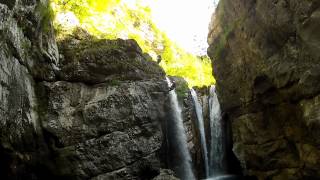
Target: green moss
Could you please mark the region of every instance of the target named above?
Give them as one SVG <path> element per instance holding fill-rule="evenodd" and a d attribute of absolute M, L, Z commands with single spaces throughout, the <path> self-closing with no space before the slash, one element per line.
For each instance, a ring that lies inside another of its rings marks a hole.
<path fill-rule="evenodd" d="M 213 45 L 214 47 L 213 57 L 216 59 L 220 59 L 223 54 L 223 52 L 226 48 L 227 47 L 228 39 L 235 29 L 241 25 L 244 21 L 244 17 L 239 18 L 234 20 L 235 21 L 228 22 L 227 20 L 231 18 L 228 17 L 228 13 L 224 10 L 229 6 L 225 3 L 228 3 L 224 0 L 220 0 L 219 3 L 219 5 L 217 9 L 216 15 L 218 18 L 220 22 L 220 26 L 223 28 L 219 38 L 217 42 Z"/>
<path fill-rule="evenodd" d="M 175 89 L 176 92 L 179 100 L 184 99 L 188 96 L 187 95 L 188 91 L 189 93 L 189 88 L 187 83 L 179 83 Z"/>
<path fill-rule="evenodd" d="M 109 84 L 111 86 L 118 86 L 122 83 L 121 82 L 120 80 L 112 79 Z"/>
<path fill-rule="evenodd" d="M 218 42 L 215 46 L 215 50 L 214 57 L 216 58 L 220 58 L 224 49 L 226 48 L 228 38 L 232 31 L 233 31 L 234 27 L 232 26 L 226 26 L 228 27 L 224 29 L 221 36 L 220 37 Z"/>
<path fill-rule="evenodd" d="M 43 3 L 41 2 L 37 4 L 35 11 L 38 12 L 40 19 L 40 24 L 42 31 L 47 32 L 49 32 L 51 29 L 51 24 L 54 18 L 54 12 L 51 7 L 50 4 L 51 3 Z"/>

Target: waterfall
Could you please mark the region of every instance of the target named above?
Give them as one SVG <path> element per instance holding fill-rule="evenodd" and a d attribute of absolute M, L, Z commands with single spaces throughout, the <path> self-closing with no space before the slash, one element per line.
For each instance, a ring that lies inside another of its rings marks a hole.
<path fill-rule="evenodd" d="M 196 92 L 194 89 L 191 89 L 191 93 L 193 100 L 196 112 L 199 132 L 200 132 L 200 140 L 202 149 L 203 159 L 204 159 L 205 173 L 206 177 L 210 176 L 209 175 L 209 168 L 208 155 L 206 139 L 205 133 L 203 116 L 202 111 L 202 107 L 199 102 L 198 99 Z"/>
<path fill-rule="evenodd" d="M 215 177 L 224 174 L 226 170 L 226 151 L 225 136 L 224 127 L 221 116 L 221 111 L 220 106 L 216 92 L 216 89 L 214 85 L 210 87 L 209 109 L 210 111 L 209 117 L 210 115 L 210 131 L 211 135 L 210 144 L 209 167 L 210 171 L 209 173 L 210 177 Z"/>
<path fill-rule="evenodd" d="M 182 180 L 194 180 L 195 178 L 192 169 L 192 164 L 191 166 L 192 161 L 189 150 L 187 144 L 187 140 L 182 117 L 182 112 L 178 102 L 177 94 L 176 94 L 175 90 L 171 90 L 169 93 L 171 110 L 172 120 L 172 124 L 170 124 L 175 132 L 173 137 L 171 137 L 176 144 L 177 152 L 178 159 L 180 160 L 179 165 L 179 175 Z M 167 76 L 166 78 L 169 88 L 173 85 L 172 84 L 170 80 Z"/>

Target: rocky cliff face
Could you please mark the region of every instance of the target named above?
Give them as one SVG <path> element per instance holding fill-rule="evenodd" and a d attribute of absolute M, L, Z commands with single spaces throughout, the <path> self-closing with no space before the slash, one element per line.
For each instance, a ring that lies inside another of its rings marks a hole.
<path fill-rule="evenodd" d="M 131 40 L 98 40 L 80 30 L 73 35 L 60 42 L 58 48 L 54 35 L 50 20 L 51 15 L 46 0 L 36 1 L 30 0 L 12 0 L 8 1 L 0 1 L 0 128 L 0 179 L 131 179 L 151 179 L 157 176 L 158 179 L 169 177 L 175 179 L 171 172 L 166 170 L 159 170 L 165 165 L 161 158 L 162 147 L 164 139 L 161 125 L 165 118 L 164 104 L 166 100 L 168 88 L 165 81 L 165 73 L 157 64 L 151 61 L 149 56 L 143 53 L 135 41 Z"/>
<path fill-rule="evenodd" d="M 42 133 L 37 111 L 38 100 L 35 91 L 35 79 L 44 79 L 49 80 L 53 78 L 55 65 L 58 60 L 58 53 L 52 30 L 50 21 L 48 19 L 50 14 L 44 12 L 48 7 L 48 1 L 43 1 L 39 2 L 24 0 L 11 0 L 9 1 L 0 1 L 0 103 L 0 158 L 1 164 L 0 170 L 1 178 L 8 179 L 19 176 L 21 178 L 31 178 L 37 175 L 40 177 L 47 172 L 42 167 L 43 162 L 48 158 L 44 158 L 47 148 L 43 144 Z"/>
<path fill-rule="evenodd" d="M 41 117 L 42 126 L 50 146 L 56 154 L 54 158 L 55 168 L 51 170 L 59 176 L 81 179 L 150 179 L 158 174 L 161 166 L 159 154 L 162 143 L 161 119 L 163 121 L 163 105 L 165 98 L 163 91 L 166 87 L 165 81 L 156 80 L 146 80 L 134 82 L 118 82 L 119 84 L 112 84 L 106 83 L 90 86 L 80 83 L 73 83 L 61 81 L 52 83 L 45 82 L 38 84 L 41 88 L 40 96 L 42 100 L 42 105 Z"/>
<path fill-rule="evenodd" d="M 211 23 L 208 41 L 210 45 L 208 51 L 213 63 L 214 73 L 217 83 L 219 98 L 222 107 L 232 124 L 234 146 L 233 150 L 240 161 L 245 174 L 255 176 L 261 179 L 315 179 L 320 178 L 320 153 L 319 149 L 320 145 L 319 137 L 320 115 L 319 97 L 320 93 L 320 2 L 315 0 L 278 0 L 274 1 L 264 0 L 221 0 Z"/>

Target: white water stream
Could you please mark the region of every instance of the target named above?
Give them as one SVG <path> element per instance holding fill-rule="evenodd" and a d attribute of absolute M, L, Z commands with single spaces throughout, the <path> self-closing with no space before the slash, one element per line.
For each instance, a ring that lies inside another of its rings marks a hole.
<path fill-rule="evenodd" d="M 202 106 L 201 106 L 199 101 L 198 98 L 196 91 L 194 89 L 190 89 L 191 93 L 193 99 L 194 105 L 196 111 L 198 128 L 200 133 L 200 139 L 202 150 L 205 167 L 205 173 L 206 177 L 209 177 L 209 165 L 208 156 L 207 143 L 205 133 L 204 123 L 202 110 Z"/>
<path fill-rule="evenodd" d="M 210 119 L 210 131 L 211 135 L 210 144 L 209 165 L 210 171 L 209 173 L 210 177 L 215 177 L 224 174 L 226 170 L 226 152 L 225 141 L 223 133 L 223 125 L 222 121 L 220 105 L 218 99 L 215 86 L 213 84 L 210 88 L 209 108 L 210 114 L 209 113 Z"/>
<path fill-rule="evenodd" d="M 183 123 L 182 112 L 178 102 L 177 94 L 176 94 L 175 90 L 171 90 L 169 93 L 171 110 L 172 110 L 172 117 L 173 117 L 172 121 L 173 121 L 171 125 L 175 127 L 172 128 L 176 131 L 175 135 L 174 140 L 176 144 L 177 142 L 177 151 L 179 152 L 179 156 L 181 156 L 180 160 L 181 160 L 180 164 L 180 168 L 182 171 L 179 175 L 182 180 L 193 180 L 196 178 L 195 177 L 192 170 L 192 161 L 189 150 L 187 144 L 187 140 L 185 130 Z M 173 85 L 168 77 L 166 78 L 169 88 Z"/>

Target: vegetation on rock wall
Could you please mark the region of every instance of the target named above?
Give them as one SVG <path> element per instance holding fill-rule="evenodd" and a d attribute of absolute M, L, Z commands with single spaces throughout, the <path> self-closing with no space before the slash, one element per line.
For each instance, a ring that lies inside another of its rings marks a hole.
<path fill-rule="evenodd" d="M 187 52 L 181 48 L 174 42 L 169 39 L 167 35 L 158 28 L 151 18 L 151 9 L 147 6 L 143 5 L 137 0 L 126 4 L 124 0 L 52 0 L 51 5 L 55 13 L 55 18 L 54 22 L 57 32 L 58 38 L 62 38 L 67 34 L 71 33 L 75 27 L 80 27 L 86 30 L 91 34 L 99 38 L 115 39 L 119 38 L 128 39 L 135 39 L 141 47 L 143 51 L 151 55 L 154 60 L 161 58 L 160 64 L 164 69 L 168 75 L 175 76 L 180 76 L 185 78 L 190 86 L 199 86 L 211 84 L 215 82 L 212 73 L 211 64 L 209 58 L 205 56 L 199 57 Z"/>

